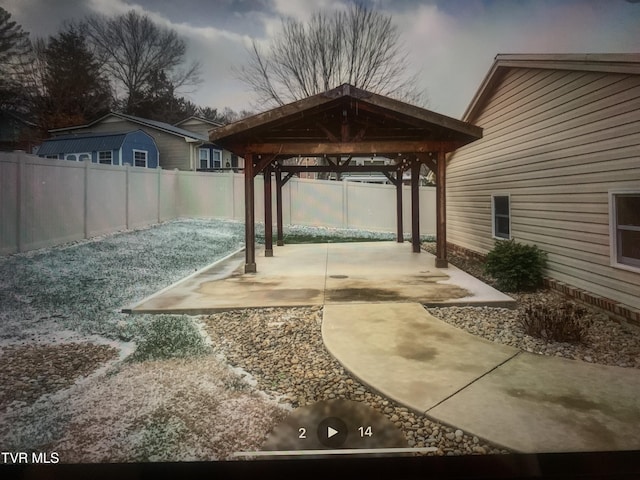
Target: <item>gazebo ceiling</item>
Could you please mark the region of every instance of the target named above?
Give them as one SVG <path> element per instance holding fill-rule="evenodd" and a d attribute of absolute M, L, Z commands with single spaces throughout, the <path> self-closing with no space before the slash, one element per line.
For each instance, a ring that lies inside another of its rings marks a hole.
<path fill-rule="evenodd" d="M 210 140 L 239 155 L 248 153 L 294 155 L 398 153 L 416 153 L 441 150 L 450 151 L 482 137 L 482 128 L 396 100 L 375 94 L 345 84 L 332 90 L 267 111 L 210 131 L 209 136 Z"/>

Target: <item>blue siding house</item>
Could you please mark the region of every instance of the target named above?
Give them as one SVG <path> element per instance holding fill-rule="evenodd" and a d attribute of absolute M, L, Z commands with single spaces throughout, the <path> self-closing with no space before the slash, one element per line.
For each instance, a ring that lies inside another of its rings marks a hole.
<path fill-rule="evenodd" d="M 123 165 L 127 164 L 138 167 L 157 168 L 159 164 L 159 155 L 157 146 L 153 137 L 141 130 L 120 133 L 93 133 L 59 136 L 44 141 L 38 150 L 38 156 L 45 158 L 64 159 L 74 161 L 84 161 L 89 159 L 94 163 L 114 165 Z"/>

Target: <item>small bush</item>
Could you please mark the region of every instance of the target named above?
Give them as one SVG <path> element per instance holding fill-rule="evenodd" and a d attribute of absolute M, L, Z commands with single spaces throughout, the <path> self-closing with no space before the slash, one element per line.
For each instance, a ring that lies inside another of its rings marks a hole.
<path fill-rule="evenodd" d="M 536 246 L 517 243 L 513 240 L 507 241 L 496 241 L 494 248 L 488 255 L 484 268 L 486 273 L 495 278 L 499 289 L 506 292 L 533 290 L 542 285 L 543 271 L 546 265 L 547 254 Z"/>
<path fill-rule="evenodd" d="M 566 342 L 578 342 L 582 341 L 590 324 L 582 318 L 587 313 L 586 309 L 582 308 L 571 302 L 563 302 L 565 303 L 531 304 L 526 304 L 521 311 L 519 316 L 527 334 L 547 341 Z"/>
<path fill-rule="evenodd" d="M 181 316 L 161 315 L 156 318 L 142 330 L 136 350 L 132 356 L 132 360 L 139 361 L 175 358 L 181 358 L 206 354 L 210 351 L 203 338 L 191 319 Z"/>

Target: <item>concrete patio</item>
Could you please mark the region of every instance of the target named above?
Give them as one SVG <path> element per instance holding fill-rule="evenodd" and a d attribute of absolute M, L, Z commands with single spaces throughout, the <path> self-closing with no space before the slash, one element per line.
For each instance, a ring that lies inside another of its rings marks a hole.
<path fill-rule="evenodd" d="M 427 305 L 467 305 L 513 307 L 516 303 L 509 297 L 453 266 L 446 269 L 435 269 L 435 257 L 427 252 L 413 253 L 409 243 L 385 242 L 364 242 L 356 243 L 299 244 L 274 247 L 274 257 L 265 257 L 258 251 L 258 273 L 243 274 L 244 252 L 239 251 L 229 256 L 124 310 L 129 313 L 170 313 L 203 314 L 232 309 L 255 307 L 311 306 L 338 303 L 387 302 L 415 302 Z"/>
<path fill-rule="evenodd" d="M 412 254 L 409 245 L 392 242 L 306 244 L 275 247 L 273 258 L 258 257 L 258 273 L 243 274 L 244 252 L 240 250 L 124 310 L 133 313 L 175 313 L 202 314 L 238 308 L 323 305 L 322 337 L 327 350 L 353 375 L 388 398 L 437 420 L 518 452 L 573 452 L 640 449 L 640 377 L 636 369 L 604 366 L 528 353 L 469 334 L 430 315 L 422 305 L 514 307 L 515 301 L 453 266 L 446 269 L 435 269 L 433 256 L 425 252 Z"/>

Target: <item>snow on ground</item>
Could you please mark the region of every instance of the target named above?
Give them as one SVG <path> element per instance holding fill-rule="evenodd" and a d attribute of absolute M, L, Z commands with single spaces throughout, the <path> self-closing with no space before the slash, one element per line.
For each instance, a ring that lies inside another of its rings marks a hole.
<path fill-rule="evenodd" d="M 136 231 L 122 232 L 60 246 L 0 257 L 0 362 L 22 357 L 25 370 L 14 374 L 25 385 L 26 393 L 43 392 L 37 400 L 17 401 L 0 410 L 0 445 L 3 450 L 20 451 L 50 449 L 59 450 L 62 461 L 118 461 L 226 458 L 231 451 L 256 449 L 283 412 L 277 400 L 257 391 L 246 373 L 230 369 L 219 355 L 206 354 L 211 340 L 204 335 L 201 323 L 196 317 L 178 316 L 129 315 L 121 313 L 122 308 L 140 300 L 238 249 L 244 243 L 244 223 L 234 221 L 193 219 L 180 219 Z M 70 356 L 59 348 L 81 348 L 81 343 L 116 348 L 115 357 L 88 376 L 73 371 L 64 359 Z M 339 238 L 393 239 L 394 235 L 356 230 L 304 226 L 285 228 L 285 234 Z M 162 352 L 185 339 L 185 332 L 197 336 L 201 344 L 185 341 L 177 358 L 154 360 L 154 355 L 144 356 L 136 363 L 131 361 L 135 346 Z M 61 378 L 59 391 L 40 387 L 27 362 L 34 350 L 50 356 L 41 360 L 44 378 L 53 373 Z M 170 338 L 163 334 L 173 323 L 178 326 Z M 257 225 L 258 243 L 264 234 L 263 226 Z M 247 436 L 246 431 L 256 431 L 255 435 Z"/>

